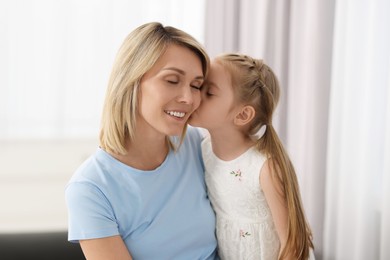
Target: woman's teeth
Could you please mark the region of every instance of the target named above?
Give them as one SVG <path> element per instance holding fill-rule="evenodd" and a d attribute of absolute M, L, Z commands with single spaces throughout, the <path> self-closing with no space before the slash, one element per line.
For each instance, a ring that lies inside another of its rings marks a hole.
<path fill-rule="evenodd" d="M 186 115 L 185 114 L 184 112 L 170 111 L 165 111 L 166 113 L 172 116 L 179 117 L 177 118 L 182 118 Z"/>

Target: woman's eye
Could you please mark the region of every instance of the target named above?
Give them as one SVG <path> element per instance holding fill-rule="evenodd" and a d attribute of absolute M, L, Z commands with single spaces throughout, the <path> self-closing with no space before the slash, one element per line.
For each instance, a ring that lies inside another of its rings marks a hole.
<path fill-rule="evenodd" d="M 166 81 L 170 84 L 177 84 L 180 82 L 172 80 L 168 80 Z"/>

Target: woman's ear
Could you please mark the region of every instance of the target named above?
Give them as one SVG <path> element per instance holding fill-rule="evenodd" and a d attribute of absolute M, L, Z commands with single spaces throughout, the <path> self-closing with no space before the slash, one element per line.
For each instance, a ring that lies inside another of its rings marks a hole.
<path fill-rule="evenodd" d="M 251 106 L 248 105 L 241 108 L 241 109 L 236 115 L 234 119 L 234 123 L 238 126 L 243 126 L 249 123 L 255 116 L 255 109 Z"/>

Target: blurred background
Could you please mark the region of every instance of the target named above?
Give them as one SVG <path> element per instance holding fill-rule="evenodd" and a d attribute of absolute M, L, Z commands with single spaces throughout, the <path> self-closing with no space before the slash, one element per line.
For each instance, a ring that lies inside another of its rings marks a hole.
<path fill-rule="evenodd" d="M 316 259 L 390 259 L 390 151 L 390 0 L 220 0 L 57 0 L 0 0 L 0 234 L 31 232 L 65 231 L 67 227 L 67 214 L 64 199 L 64 188 L 76 167 L 97 149 L 101 109 L 106 86 L 116 52 L 128 33 L 145 22 L 156 21 L 179 28 L 191 34 L 205 46 L 211 57 L 223 52 L 242 52 L 265 60 L 279 77 L 283 92 L 274 123 L 295 165 L 308 220 L 313 230 Z"/>

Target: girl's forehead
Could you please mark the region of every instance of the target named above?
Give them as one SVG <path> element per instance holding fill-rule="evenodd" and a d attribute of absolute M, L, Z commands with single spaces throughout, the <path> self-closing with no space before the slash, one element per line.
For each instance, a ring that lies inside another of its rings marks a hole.
<path fill-rule="evenodd" d="M 217 85 L 221 84 L 222 83 L 226 84 L 226 83 L 230 84 L 230 81 L 231 77 L 229 73 L 221 63 L 217 62 L 212 62 L 210 67 L 210 71 L 207 79 L 208 81 Z"/>

